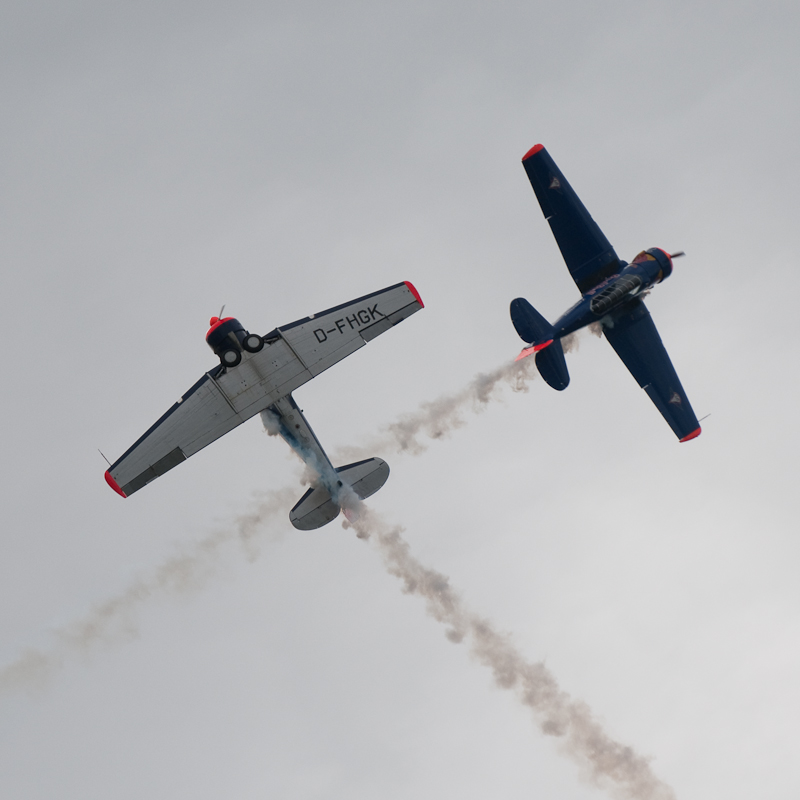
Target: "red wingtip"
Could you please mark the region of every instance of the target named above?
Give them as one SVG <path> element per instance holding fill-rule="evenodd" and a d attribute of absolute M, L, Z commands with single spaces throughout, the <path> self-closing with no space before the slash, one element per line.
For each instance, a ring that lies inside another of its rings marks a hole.
<path fill-rule="evenodd" d="M 523 162 L 540 151 L 545 147 L 541 144 L 536 144 L 523 156 L 522 160 Z"/>
<path fill-rule="evenodd" d="M 698 437 L 702 433 L 702 428 L 698 427 L 697 429 L 686 436 L 680 439 L 681 443 L 689 441 Z"/>
<path fill-rule="evenodd" d="M 106 481 L 111 488 L 121 496 L 125 499 L 127 497 L 118 484 L 111 475 L 109 471 L 106 471 L 104 476 Z"/>
<path fill-rule="evenodd" d="M 422 308 L 425 307 L 423 302 L 419 293 L 410 281 L 405 281 L 405 284 Z"/>

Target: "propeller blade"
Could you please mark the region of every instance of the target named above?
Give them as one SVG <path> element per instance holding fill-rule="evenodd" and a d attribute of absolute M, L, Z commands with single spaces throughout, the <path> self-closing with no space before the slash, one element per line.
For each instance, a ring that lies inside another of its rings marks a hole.
<path fill-rule="evenodd" d="M 221 319 L 222 319 L 223 314 L 225 306 L 225 304 L 223 304 L 219 313 L 218 318 Z"/>
<path fill-rule="evenodd" d="M 670 258 L 673 259 L 685 256 L 686 255 L 684 251 L 678 251 L 678 252 L 670 254 Z"/>

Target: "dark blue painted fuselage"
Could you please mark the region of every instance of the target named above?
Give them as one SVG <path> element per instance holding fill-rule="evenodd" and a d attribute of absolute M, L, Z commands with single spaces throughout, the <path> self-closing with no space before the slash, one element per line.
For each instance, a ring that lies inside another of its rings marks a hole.
<path fill-rule="evenodd" d="M 656 247 L 640 254 L 630 263 L 620 261 L 621 271 L 607 278 L 584 294 L 580 300 L 560 317 L 553 325 L 555 338 L 561 338 L 593 323 L 600 322 L 614 311 L 627 304 L 670 275 L 672 271 L 672 262 L 668 254 Z"/>

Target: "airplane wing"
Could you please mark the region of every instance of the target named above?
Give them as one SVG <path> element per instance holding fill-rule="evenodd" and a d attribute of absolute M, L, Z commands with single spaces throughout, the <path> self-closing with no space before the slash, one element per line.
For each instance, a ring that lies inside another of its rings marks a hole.
<path fill-rule="evenodd" d="M 572 277 L 582 294 L 621 269 L 620 262 L 612 246 L 546 150 L 541 144 L 537 144 L 523 157 L 523 164 L 545 217 L 549 224 Z"/>
<path fill-rule="evenodd" d="M 405 282 L 276 329 L 312 377 L 323 371 L 423 307 L 421 298 L 411 283 Z"/>
<path fill-rule="evenodd" d="M 264 347 L 257 353 L 243 352 L 241 364 L 231 368 L 217 366 L 208 372 L 108 469 L 105 480 L 122 496 L 128 496 L 300 386 L 423 307 L 420 296 L 411 283 L 404 282 L 273 330 L 264 337 Z"/>
<path fill-rule="evenodd" d="M 604 334 L 637 382 L 647 393 L 680 441 L 687 441 L 701 434 L 700 426 L 664 346 L 649 312 L 641 300 L 636 300 L 632 305 L 628 305 L 616 313 L 612 313 L 613 326 L 604 326 Z"/>

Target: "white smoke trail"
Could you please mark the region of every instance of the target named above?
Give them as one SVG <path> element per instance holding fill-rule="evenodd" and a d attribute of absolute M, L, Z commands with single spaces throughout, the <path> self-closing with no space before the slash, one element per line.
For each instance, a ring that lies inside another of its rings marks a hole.
<path fill-rule="evenodd" d="M 376 452 L 395 451 L 418 455 L 426 450 L 426 446 L 419 438 L 422 434 L 433 440 L 441 439 L 465 425 L 464 412 L 469 411 L 478 414 L 499 398 L 502 387 L 507 386 L 514 392 L 528 392 L 530 382 L 537 374 L 533 358 L 527 358 L 517 362 L 511 362 L 486 373 L 479 373 L 460 391 L 421 403 L 416 411 L 401 415 L 396 421 L 385 426 L 384 432 L 370 438 L 358 447 L 341 447 L 336 451 L 335 463 L 368 457 Z"/>
<path fill-rule="evenodd" d="M 82 619 L 55 631 L 56 643 L 47 649 L 30 648 L 0 670 L 0 693 L 11 689 L 40 684 L 71 655 L 88 651 L 98 645 L 134 635 L 136 628 L 131 618 L 136 610 L 158 595 L 184 592 L 200 589 L 216 570 L 215 564 L 223 545 L 238 538 L 251 559 L 257 554 L 256 529 L 274 514 L 285 514 L 296 498 L 292 490 L 268 493 L 255 512 L 235 519 L 230 529 L 213 533 L 198 542 L 183 553 L 169 559 L 150 576 L 136 581 L 120 594 L 97 606 Z M 499 389 L 506 384 L 515 392 L 527 392 L 529 382 L 536 374 L 533 357 L 517 362 L 510 362 L 488 373 L 479 374 L 461 391 L 422 404 L 416 412 L 405 415 L 387 427 L 386 433 L 362 447 L 349 449 L 355 459 L 377 447 L 419 454 L 426 449 L 417 437 L 422 433 L 433 439 L 439 439 L 465 424 L 462 415 L 467 408 L 479 413 L 500 396 Z M 577 338 L 573 335 L 562 340 L 566 353 L 577 348 Z M 302 479 L 305 485 L 315 480 L 315 470 L 307 466 Z M 275 436 L 280 431 L 264 419 L 266 431 Z"/>
<path fill-rule="evenodd" d="M 389 572 L 402 580 L 405 592 L 423 597 L 429 613 L 447 628 L 446 635 L 453 642 L 469 641 L 471 655 L 491 670 L 498 686 L 512 691 L 532 712 L 543 733 L 560 739 L 560 749 L 578 764 L 586 778 L 620 800 L 675 800 L 674 791 L 653 774 L 648 759 L 613 739 L 596 720 L 585 703 L 571 699 L 543 664 L 527 662 L 508 636 L 496 630 L 490 622 L 467 609 L 444 575 L 422 565 L 412 554 L 398 527 L 390 527 L 354 497 L 348 499 L 347 518 L 359 537 L 375 540 Z M 156 596 L 200 590 L 217 571 L 222 547 L 238 538 L 252 561 L 259 553 L 255 537 L 262 525 L 276 514 L 285 514 L 296 494 L 290 489 L 268 493 L 254 511 L 237 518 L 229 528 L 212 533 L 186 551 L 166 561 L 152 576 L 135 581 L 123 592 L 93 609 L 81 620 L 56 631 L 57 643 L 49 649 L 29 649 L 0 671 L 0 692 L 34 686 L 49 677 L 68 657 L 135 633 L 133 613 Z M 417 412 L 405 415 L 366 449 L 382 446 L 417 454 L 426 449 L 417 437 L 422 433 L 433 439 L 439 439 L 465 424 L 461 414 L 469 408 L 478 414 L 497 398 L 499 388 L 506 383 L 514 391 L 526 391 L 535 371 L 533 357 L 476 376 L 462 391 L 423 404 Z M 564 340 L 565 352 L 577 347 L 577 340 Z"/>
<path fill-rule="evenodd" d="M 471 654 L 482 664 L 490 669 L 498 686 L 514 692 L 522 704 L 530 709 L 542 732 L 560 740 L 560 750 L 580 767 L 583 777 L 620 800 L 676 800 L 673 790 L 654 775 L 647 759 L 614 739 L 604 730 L 585 703 L 573 699 L 560 688 L 554 676 L 543 664 L 527 662 L 508 636 L 498 632 L 490 622 L 467 609 L 444 575 L 423 565 L 412 555 L 408 544 L 401 536 L 402 528 L 390 526 L 362 504 L 344 527 L 353 527 L 359 537 L 376 542 L 388 571 L 402 580 L 404 592 L 422 597 L 431 616 L 447 627 L 446 635 L 453 642 L 469 641 Z"/>
<path fill-rule="evenodd" d="M 14 690 L 41 686 L 69 657 L 90 652 L 99 646 L 135 636 L 136 628 L 133 617 L 142 606 L 159 596 L 190 593 L 201 590 L 219 570 L 222 552 L 225 546 L 238 540 L 250 561 L 259 554 L 259 542 L 256 537 L 265 523 L 276 515 L 286 516 L 296 493 L 291 488 L 264 493 L 252 511 L 238 517 L 229 525 L 210 534 L 164 562 L 149 576 L 136 580 L 120 593 L 96 606 L 80 620 L 54 631 L 56 641 L 48 648 L 30 648 L 0 670 L 0 693 Z"/>
<path fill-rule="evenodd" d="M 492 403 L 502 398 L 501 391 L 506 386 L 514 393 L 528 393 L 530 382 L 538 376 L 534 357 L 529 357 L 517 362 L 509 362 L 487 373 L 479 373 L 460 391 L 421 403 L 415 412 L 404 414 L 384 428 L 384 432 L 365 441 L 364 445 L 356 447 L 341 447 L 335 453 L 334 464 L 368 457 L 377 452 L 386 454 L 389 450 L 418 456 L 428 448 L 419 437 L 424 436 L 431 440 L 439 440 L 465 425 L 464 412 L 481 413 Z M 581 331 L 564 337 L 561 341 L 565 353 L 578 351 Z"/>

